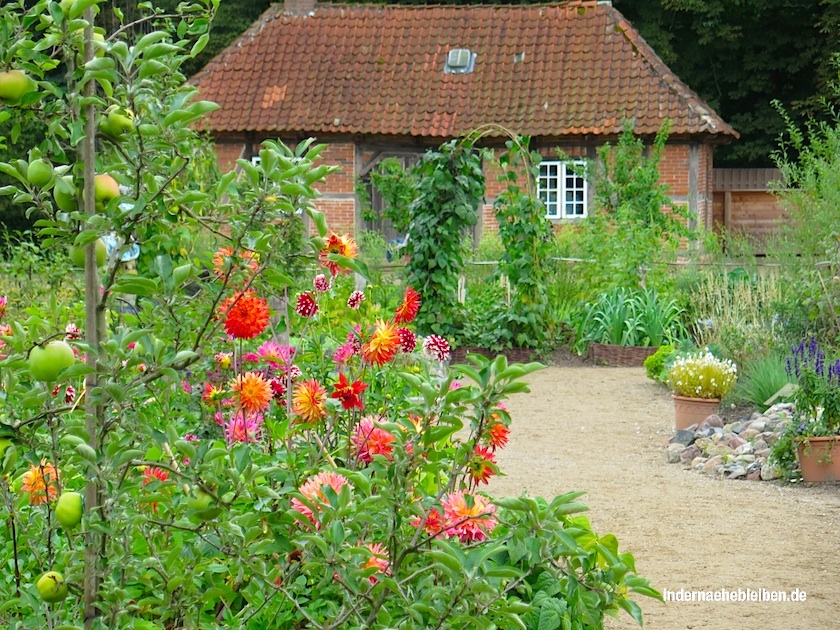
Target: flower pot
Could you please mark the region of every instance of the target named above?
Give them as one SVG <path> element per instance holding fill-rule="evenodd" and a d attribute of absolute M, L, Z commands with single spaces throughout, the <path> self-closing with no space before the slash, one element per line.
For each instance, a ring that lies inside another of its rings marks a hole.
<path fill-rule="evenodd" d="M 672 397 L 674 401 L 675 413 L 675 425 L 676 429 L 685 429 L 692 425 L 700 423 L 709 416 L 717 413 L 720 399 L 713 399 L 693 398 L 681 396 L 674 394 Z"/>
<path fill-rule="evenodd" d="M 829 482 L 840 481 L 840 436 L 828 436 L 826 437 L 802 437 L 797 449 L 798 460 L 804 482 Z"/>

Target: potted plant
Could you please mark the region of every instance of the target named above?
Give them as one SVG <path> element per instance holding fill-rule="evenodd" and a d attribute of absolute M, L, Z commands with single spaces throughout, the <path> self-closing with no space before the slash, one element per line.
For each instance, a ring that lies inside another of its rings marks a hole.
<path fill-rule="evenodd" d="M 707 350 L 699 353 L 692 353 L 676 359 L 668 370 L 667 381 L 672 390 L 675 407 L 675 425 L 677 429 L 685 429 L 694 424 L 701 422 L 711 415 L 716 413 L 721 399 L 734 389 L 737 378 L 737 369 L 732 361 L 715 357 L 712 353 Z"/>
<path fill-rule="evenodd" d="M 827 482 L 840 480 L 840 359 L 828 360 L 814 336 L 807 342 L 802 342 L 792 349 L 792 353 L 787 362 L 788 373 L 798 381 L 794 396 L 795 413 L 773 450 L 773 458 L 776 464 L 791 477 L 797 463 L 805 482 Z"/>

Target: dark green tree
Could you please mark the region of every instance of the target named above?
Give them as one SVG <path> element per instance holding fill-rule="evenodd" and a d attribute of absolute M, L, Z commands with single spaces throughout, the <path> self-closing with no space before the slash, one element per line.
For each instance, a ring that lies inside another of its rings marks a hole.
<path fill-rule="evenodd" d="M 718 166 L 772 166 L 771 154 L 786 123 L 770 103 L 776 98 L 797 117 L 816 113 L 821 98 L 830 95 L 831 55 L 838 51 L 838 25 L 840 21 L 840 0 L 621 0 L 614 0 L 614 4 L 633 24 L 666 64 L 742 135 L 740 140 L 720 149 L 714 158 Z"/>

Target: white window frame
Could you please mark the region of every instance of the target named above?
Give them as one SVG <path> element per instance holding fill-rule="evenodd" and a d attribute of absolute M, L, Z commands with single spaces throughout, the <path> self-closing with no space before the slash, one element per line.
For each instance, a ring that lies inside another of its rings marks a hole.
<path fill-rule="evenodd" d="M 567 161 L 545 160 L 540 163 L 537 184 L 538 195 L 546 209 L 546 217 L 550 219 L 581 219 L 588 216 L 589 193 L 588 184 L 584 175 L 585 169 L 585 161 Z"/>

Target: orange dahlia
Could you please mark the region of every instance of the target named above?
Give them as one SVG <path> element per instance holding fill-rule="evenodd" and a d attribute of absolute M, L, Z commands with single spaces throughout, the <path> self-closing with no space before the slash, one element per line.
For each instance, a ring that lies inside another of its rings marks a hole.
<path fill-rule="evenodd" d="M 29 501 L 30 505 L 37 505 L 49 502 L 57 496 L 58 490 L 59 471 L 52 463 L 48 463 L 45 459 L 42 459 L 39 465 L 34 465 L 23 475 L 22 482 L 22 491 L 29 494 Z"/>
<path fill-rule="evenodd" d="M 325 388 L 320 385 L 317 380 L 312 379 L 298 383 L 295 387 L 293 395 L 293 412 L 298 415 L 301 421 L 307 423 L 313 423 L 325 417 L 327 414 L 325 403 L 327 397 Z"/>
<path fill-rule="evenodd" d="M 226 332 L 234 338 L 243 339 L 251 339 L 262 333 L 268 327 L 270 316 L 266 300 L 256 296 L 249 291 L 244 293 L 240 292 L 222 302 L 218 311 L 226 315 L 224 325 Z"/>
<path fill-rule="evenodd" d="M 351 236 L 347 234 L 340 236 L 332 231 L 326 242 L 324 247 L 319 254 L 319 261 L 322 266 L 328 268 L 333 276 L 340 274 L 349 273 L 350 269 L 341 267 L 339 263 L 328 260 L 329 254 L 337 254 L 351 259 L 356 257 L 357 253 L 357 245 Z"/>
<path fill-rule="evenodd" d="M 494 516 L 495 508 L 486 497 L 479 495 L 465 495 L 463 491 L 454 491 L 445 496 L 441 502 L 444 512 L 446 535 L 451 536 L 457 536 L 463 543 L 478 542 L 486 540 L 488 532 L 495 528 L 497 522 Z"/>
<path fill-rule="evenodd" d="M 397 351 L 400 347 L 400 340 L 397 327 L 393 322 L 381 320 L 377 320 L 374 331 L 370 338 L 362 347 L 362 355 L 365 361 L 372 364 L 381 366 L 392 360 Z"/>
<path fill-rule="evenodd" d="M 496 462 L 494 454 L 486 446 L 476 446 L 474 450 L 474 455 L 468 462 L 467 467 L 473 482 L 476 485 L 483 483 L 488 484 L 490 477 L 496 473 Z"/>
<path fill-rule="evenodd" d="M 399 324 L 409 323 L 415 318 L 419 310 L 421 303 L 420 295 L 412 287 L 407 287 L 405 293 L 404 299 L 401 305 L 395 310 L 395 321 Z"/>
<path fill-rule="evenodd" d="M 507 444 L 510 431 L 502 422 L 497 422 L 490 426 L 487 432 L 487 442 L 494 451 L 499 448 L 503 448 Z"/>
<path fill-rule="evenodd" d="M 272 390 L 269 382 L 260 374 L 256 372 L 247 372 L 235 378 L 230 387 L 231 390 L 238 393 L 240 405 L 246 412 L 251 413 L 262 411 L 268 408 L 272 397 Z"/>

